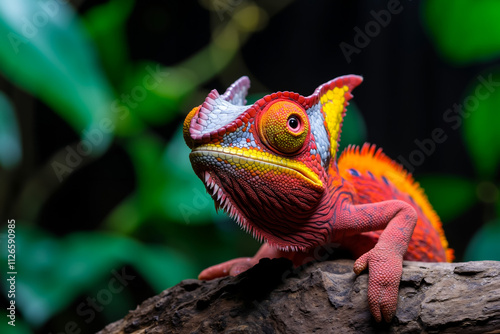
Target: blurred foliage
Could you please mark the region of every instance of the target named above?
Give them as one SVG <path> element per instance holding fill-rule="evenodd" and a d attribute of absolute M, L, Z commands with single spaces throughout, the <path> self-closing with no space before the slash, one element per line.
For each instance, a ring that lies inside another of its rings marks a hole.
<path fill-rule="evenodd" d="M 474 62 L 500 56 L 500 26 L 498 23 L 500 19 L 500 3 L 496 1 L 485 1 L 463 0 L 448 1 L 444 0 L 425 0 L 422 7 L 424 14 L 424 20 L 435 42 L 437 50 L 448 60 L 453 63 L 460 64 L 468 64 Z"/>
<path fill-rule="evenodd" d="M 500 132 L 489 125 L 492 124 L 500 124 L 500 114 L 497 107 L 500 106 L 500 91 L 497 86 L 500 85 L 500 71 L 498 70 L 483 73 L 479 76 L 482 80 L 468 90 L 464 101 L 469 100 L 474 103 L 465 103 L 464 128 L 465 141 L 470 155 L 473 159 L 478 175 L 482 178 L 492 180 L 498 172 L 500 165 Z M 492 86 L 484 87 L 487 80 L 496 83 L 496 86 Z M 480 96 L 479 92 L 486 95 Z"/>
<path fill-rule="evenodd" d="M 0 165 L 5 169 L 11 169 L 19 164 L 22 156 L 21 140 L 17 121 L 13 107 L 7 97 L 0 91 Z"/>
<path fill-rule="evenodd" d="M 434 208 L 444 223 L 448 222 L 456 218 L 472 207 L 475 203 L 476 199 L 475 187 L 475 183 L 461 177 L 450 175 L 427 175 L 419 178 L 419 182 L 425 191 Z"/>
<path fill-rule="evenodd" d="M 489 222 L 482 226 L 480 230 L 476 233 L 468 246 L 467 251 L 465 255 L 465 260 L 470 261 L 487 259 L 488 260 L 493 260 L 500 261 L 499 241 L 500 235 L 500 219 L 496 219 Z"/>
<path fill-rule="evenodd" d="M 498 68 L 491 68 L 487 71 L 478 74 L 473 83 L 464 90 L 463 101 L 459 104 L 463 110 L 455 115 L 456 125 L 461 127 L 466 147 L 476 170 L 476 179 L 471 179 L 453 175 L 436 175 L 421 177 L 419 180 L 440 217 L 446 223 L 464 214 L 477 204 L 482 207 L 484 223 L 475 234 L 466 249 L 465 260 L 500 260 L 500 209 L 500 134 L 498 130 L 500 123 L 500 92 L 499 87 L 500 77 Z M 496 58 L 500 55 L 500 3 L 493 1 L 476 1 L 462 0 L 451 2 L 439 0 L 426 0 L 423 4 L 423 19 L 435 44 L 436 49 L 440 51 L 443 57 L 455 64 L 466 64 Z"/>
<path fill-rule="evenodd" d="M 131 64 L 129 58 L 126 37 L 126 22 L 133 9 L 135 0 L 123 0 L 119 1 L 115 0 L 90 9 L 82 19 L 82 21 L 99 52 L 101 62 L 110 81 L 116 88 L 123 78 L 123 71 L 128 71 Z"/>
<path fill-rule="evenodd" d="M 346 115 L 343 122 L 342 129 L 341 138 L 339 148 L 339 152 L 341 152 L 350 144 L 361 145 L 365 142 L 367 137 L 366 128 L 363 118 L 361 114 L 356 106 L 356 104 L 351 101 L 347 109 Z"/>
<path fill-rule="evenodd" d="M 196 272 L 190 263 L 179 254 L 167 247 L 149 246 L 122 236 L 101 232 L 78 232 L 67 236 L 61 239 L 57 239 L 38 229 L 25 230 L 21 222 L 17 222 L 16 239 L 17 252 L 16 257 L 19 289 L 16 299 L 19 308 L 26 314 L 32 315 L 27 319 L 31 324 L 38 325 L 42 324 L 55 314 L 68 306 L 79 295 L 89 290 L 103 278 L 110 273 L 110 268 L 119 268 L 125 264 L 131 265 L 147 278 L 149 283 L 160 292 L 167 285 L 172 285 L 184 278 L 186 274 L 193 276 Z M 164 264 L 178 268 L 170 271 Z"/>
<path fill-rule="evenodd" d="M 103 119 L 112 119 L 109 108 L 112 97 L 111 89 L 98 64 L 94 48 L 84 32 L 80 21 L 69 5 L 63 5 L 53 2 L 48 6 L 42 7 L 34 1 L 23 0 L 14 2 L 0 2 L 0 33 L 8 38 L 0 39 L 0 70 L 11 81 L 27 90 L 48 104 L 79 132 L 91 131 L 99 127 L 99 122 Z M 106 149 L 111 139 L 109 133 L 103 132 L 101 141 L 94 148 L 93 152 L 101 152 Z M 16 20 L 15 17 L 33 18 L 33 20 Z M 64 86 L 64 94 L 60 93 Z"/>
<path fill-rule="evenodd" d="M 57 236 L 47 228 L 38 226 L 42 207 L 69 178 L 77 178 L 82 170 L 96 160 L 75 161 L 62 183 L 55 182 L 50 163 L 67 154 L 63 148 L 53 154 L 48 165 L 25 176 L 27 186 L 19 191 L 19 202 L 30 202 L 30 213 L 21 212 L 25 206 L 13 202 L 14 212 L 29 218 L 17 220 L 16 236 L 18 273 L 16 304 L 24 319 L 17 318 L 16 333 L 48 330 L 59 332 L 64 326 L 56 317 L 74 310 L 79 301 L 102 290 L 102 284 L 125 266 L 132 268 L 151 289 L 158 293 L 185 278 L 193 278 L 204 266 L 253 252 L 259 246 L 237 228 L 225 215 L 217 215 L 212 201 L 190 167 L 188 147 L 184 144 L 180 122 L 186 113 L 206 96 L 207 89 L 202 86 L 215 78 L 236 59 L 249 36 L 265 28 L 272 16 L 287 6 L 288 0 L 264 8 L 251 1 L 227 2 L 224 7 L 216 8 L 211 1 L 199 1 L 212 15 L 209 43 L 175 65 L 164 66 L 149 59 L 132 59 L 127 40 L 127 23 L 136 3 L 132 0 L 112 0 L 100 3 L 79 15 L 68 3 L 20 0 L 0 3 L 0 35 L 8 37 L 0 40 L 0 70 L 5 78 L 44 103 L 71 127 L 83 143 L 87 142 L 93 154 L 106 155 L 110 147 L 117 147 L 125 153 L 133 168 L 136 182 L 133 190 L 118 205 L 109 208 L 102 221 L 92 222 L 96 229 Z M 453 175 L 435 175 L 418 178 L 444 222 L 449 222 L 479 203 L 484 206 L 486 224 L 480 228 L 467 249 L 466 259 L 499 259 L 500 249 L 500 201 L 499 190 L 500 136 L 491 123 L 500 124 L 498 109 L 500 93 L 495 90 L 463 119 L 464 140 L 477 172 L 475 180 Z M 427 0 L 422 4 L 424 20 L 438 50 L 452 63 L 468 63 L 499 54 L 497 26 L 489 27 L 498 12 L 493 1 L 469 6 L 467 1 L 448 2 Z M 19 113 L 5 94 L 0 92 L 0 165 L 5 173 L 17 173 L 29 161 L 22 140 Z M 351 102 L 342 129 L 341 150 L 349 144 L 362 144 L 367 138 L 364 120 L 355 104 Z M 129 292 L 115 297 L 122 315 L 138 302 Z M 261 92 L 248 97 L 249 104 L 266 94 L 267 87 L 261 87 Z M 158 129 L 170 129 L 168 136 L 158 136 Z M 2 320 L 0 332 L 5 333 L 10 329 Z M 476 88 L 473 84 L 465 96 L 473 95 Z M 115 320 L 117 315 L 108 315 L 105 321 Z M 480 11 L 491 12 L 479 20 Z M 7 259 L 2 246 L 2 262 Z"/>

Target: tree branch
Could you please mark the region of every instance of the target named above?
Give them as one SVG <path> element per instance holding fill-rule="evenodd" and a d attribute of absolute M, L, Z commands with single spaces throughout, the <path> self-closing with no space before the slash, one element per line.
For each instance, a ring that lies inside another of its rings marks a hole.
<path fill-rule="evenodd" d="M 376 332 L 407 333 L 435 332 L 446 333 L 477 333 L 492 332 L 500 328 L 500 262 L 490 261 L 459 263 L 435 263 L 405 262 L 400 289 L 397 314 L 391 323 L 376 323 L 369 312 L 367 300 L 367 273 L 357 276 L 352 271 L 353 261 L 341 260 L 318 262 L 299 269 L 293 269 L 290 261 L 283 259 L 264 259 L 257 265 L 241 275 L 208 281 L 186 280 L 145 301 L 123 319 L 109 325 L 99 334 L 132 333 L 273 333 L 372 333 Z"/>

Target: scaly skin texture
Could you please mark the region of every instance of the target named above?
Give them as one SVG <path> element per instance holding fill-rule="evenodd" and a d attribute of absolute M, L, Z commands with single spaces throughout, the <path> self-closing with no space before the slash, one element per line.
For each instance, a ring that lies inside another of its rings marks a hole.
<path fill-rule="evenodd" d="M 247 77 L 240 78 L 221 96 L 213 89 L 202 105 L 193 109 L 186 118 L 184 125 L 184 139 L 192 150 L 190 158 L 194 171 L 203 182 L 214 200 L 217 209 L 221 208 L 264 245 L 254 257 L 234 259 L 205 269 L 198 277 L 206 280 L 228 275 L 236 275 L 250 268 L 262 258 L 287 257 L 297 266 L 317 258 L 317 247 L 334 244 L 349 251 L 357 258 L 353 270 L 358 274 L 369 268 L 368 300 L 370 309 L 375 319 L 390 321 L 396 312 L 398 290 L 403 260 L 432 261 L 451 261 L 454 253 L 448 247 L 439 219 L 419 186 L 405 170 L 371 145 L 365 144 L 362 148 L 350 146 L 336 159 L 343 118 L 353 90 L 363 79 L 352 74 L 334 79 L 318 87 L 312 95 L 306 97 L 290 92 L 279 92 L 268 95 L 251 105 L 245 105 L 245 99 L 250 83 Z"/>

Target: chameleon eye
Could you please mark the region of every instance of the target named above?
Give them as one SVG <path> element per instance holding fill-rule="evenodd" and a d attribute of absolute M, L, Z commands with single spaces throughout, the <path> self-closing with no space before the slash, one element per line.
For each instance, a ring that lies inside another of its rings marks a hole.
<path fill-rule="evenodd" d="M 299 127 L 300 126 L 300 122 L 296 115 L 291 115 L 288 119 L 288 127 L 291 131 L 295 132 Z"/>
<path fill-rule="evenodd" d="M 301 107 L 290 101 L 278 101 L 273 103 L 266 109 L 264 109 L 258 123 L 259 132 L 261 140 L 270 148 L 282 153 L 287 154 L 297 153 L 303 146 L 309 132 L 309 125 L 307 115 Z"/>

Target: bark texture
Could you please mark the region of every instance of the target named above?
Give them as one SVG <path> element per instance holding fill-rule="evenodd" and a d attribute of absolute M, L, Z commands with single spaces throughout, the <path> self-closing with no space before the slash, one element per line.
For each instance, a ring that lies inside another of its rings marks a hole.
<path fill-rule="evenodd" d="M 339 260 L 314 263 L 302 268 L 293 269 L 290 261 L 283 259 L 263 259 L 258 265 L 236 277 L 228 277 L 210 281 L 186 280 L 145 301 L 123 319 L 109 325 L 99 334 L 145 333 L 321 333 L 500 333 L 500 262 L 488 261 L 461 263 L 435 263 L 405 262 L 400 289 L 397 314 L 391 323 L 375 323 L 367 307 L 367 273 L 357 276 L 352 272 L 353 260 Z"/>

